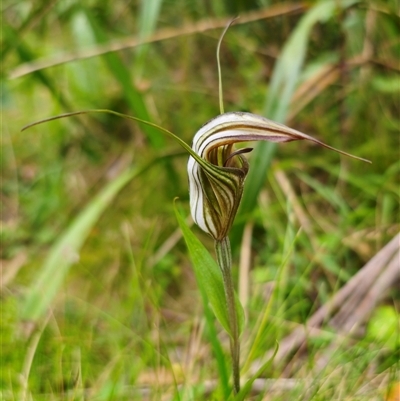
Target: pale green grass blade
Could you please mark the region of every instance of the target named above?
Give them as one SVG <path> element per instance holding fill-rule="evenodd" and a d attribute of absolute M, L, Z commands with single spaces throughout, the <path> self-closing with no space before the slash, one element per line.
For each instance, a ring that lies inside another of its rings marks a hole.
<path fill-rule="evenodd" d="M 29 28 L 35 25 L 36 21 L 43 19 L 46 15 L 53 7 L 56 3 L 56 0 L 46 2 L 45 4 L 39 3 L 35 4 L 36 8 L 32 9 L 31 13 L 28 14 L 22 23 L 18 28 L 13 27 L 18 34 L 13 39 L 7 38 L 7 30 L 11 30 L 11 26 L 5 24 L 4 26 L 6 29 L 6 35 L 2 36 L 2 42 L 3 46 L 2 53 L 2 57 L 3 63 L 6 58 L 7 54 L 15 49 L 22 41 L 27 33 L 29 33 Z M 2 4 L 2 7 L 8 7 Z M 4 11 L 2 8 L 2 13 Z"/>
<path fill-rule="evenodd" d="M 282 261 L 281 265 L 276 273 L 276 277 L 274 280 L 276 283 L 266 306 L 262 314 L 259 326 L 253 335 L 254 337 L 251 343 L 251 347 L 243 370 L 247 371 L 257 350 L 261 348 L 262 338 L 269 323 L 269 319 L 272 314 L 273 309 L 275 306 L 277 311 L 282 306 L 277 301 L 283 289 L 281 287 L 283 277 L 287 276 L 291 258 L 300 232 L 297 233 L 291 244 L 287 248 L 287 252 Z"/>
<path fill-rule="evenodd" d="M 349 207 L 345 201 L 335 189 L 322 183 L 308 175 L 303 173 L 299 171 L 297 174 L 298 177 L 317 192 L 317 193 L 334 207 L 340 210 L 342 216 L 346 216 L 349 212 Z"/>
<path fill-rule="evenodd" d="M 299 79 L 303 66 L 311 31 L 316 23 L 324 22 L 333 17 L 339 8 L 346 8 L 356 3 L 357 0 L 336 1 L 336 0 L 319 1 L 301 20 L 289 38 L 284 47 L 282 53 L 277 62 L 272 76 L 270 88 L 268 92 L 265 110 L 265 115 L 270 118 L 279 122 L 285 122 L 291 99 Z"/>
<path fill-rule="evenodd" d="M 356 0 L 339 1 L 329 0 L 317 3 L 301 20 L 288 39 L 274 68 L 263 114 L 268 118 L 284 124 L 289 110 L 291 100 L 302 70 L 311 31 L 316 23 L 326 21 L 334 15 L 338 7 L 346 8 L 357 2 Z M 246 186 L 237 217 L 239 224 L 232 232 L 233 236 L 232 240 L 237 244 L 239 236 L 242 230 L 242 226 L 255 207 L 258 195 L 265 181 L 265 176 L 276 150 L 277 145 L 273 143 L 262 142 L 257 144 L 252 156 L 250 170 L 246 180 Z"/>
<path fill-rule="evenodd" d="M 126 100 L 130 107 L 134 115 L 143 120 L 148 121 L 152 120 L 142 95 L 135 87 L 132 81 L 131 75 L 129 71 L 122 61 L 118 54 L 112 52 L 104 55 L 104 58 L 114 78 L 119 82 Z M 158 134 L 157 130 L 150 126 L 139 123 L 139 125 L 148 138 L 153 147 L 159 149 L 163 147 L 164 143 L 164 138 Z M 101 43 L 105 41 L 107 37 L 101 26 L 97 22 L 90 13 L 86 13 L 94 33 L 99 43 Z"/>
<path fill-rule="evenodd" d="M 133 168 L 124 172 L 117 178 L 105 186 L 81 212 L 62 235 L 52 248 L 41 269 L 38 273 L 36 280 L 30 288 L 23 302 L 21 310 L 21 319 L 35 322 L 41 317 L 53 302 L 55 297 L 61 286 L 69 270 L 73 265 L 77 265 L 79 260 L 79 252 L 90 231 L 100 216 L 109 205 L 121 189 L 138 174 L 139 169 Z"/>
<path fill-rule="evenodd" d="M 141 41 L 144 41 L 155 31 L 157 19 L 159 15 L 162 3 L 162 0 L 142 0 L 140 3 L 140 8 L 138 20 L 139 28 L 138 36 Z M 137 49 L 136 53 L 134 69 L 136 78 L 141 76 L 145 67 L 146 57 L 148 50 L 148 45 L 142 45 Z"/>
<path fill-rule="evenodd" d="M 63 94 L 59 90 L 56 85 L 49 76 L 49 74 L 43 71 L 37 71 L 35 74 L 35 79 L 48 89 L 51 94 L 56 101 L 60 103 L 66 110 L 70 110 L 71 106 Z M 10 26 L 6 25 L 4 31 L 9 38 L 10 42 L 17 43 L 19 44 L 15 47 L 15 51 L 22 62 L 29 62 L 35 59 L 36 56 L 32 50 L 22 41 L 20 43 L 18 36 L 19 34 Z"/>
<path fill-rule="evenodd" d="M 356 174 L 350 170 L 343 173 L 340 165 L 329 165 L 325 163 L 314 163 L 315 166 L 324 170 L 333 176 L 340 177 L 340 180 L 345 182 L 357 188 L 360 194 L 363 194 L 364 198 L 372 199 L 376 199 L 377 192 L 384 186 L 394 195 L 398 195 L 399 191 L 399 188 L 392 179 L 394 176 L 398 176 L 400 171 L 400 162 L 396 162 L 392 166 L 388 168 L 384 174 L 375 174 L 372 172 L 368 175 L 368 179 L 367 183 L 363 175 Z"/>

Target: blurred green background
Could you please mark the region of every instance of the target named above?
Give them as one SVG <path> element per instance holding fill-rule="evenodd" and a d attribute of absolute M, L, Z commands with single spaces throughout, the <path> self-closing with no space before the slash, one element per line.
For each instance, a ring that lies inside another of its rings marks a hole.
<path fill-rule="evenodd" d="M 271 0 L 233 1 L 75 1 L 2 1 L 1 184 L 2 260 L 1 303 L 1 400 L 107 400 L 222 399 L 218 387 L 205 393 L 204 382 L 216 378 L 216 366 L 207 343 L 199 293 L 173 211 L 173 200 L 176 196 L 188 216 L 187 157 L 177 144 L 154 129 L 108 115 L 79 116 L 47 123 L 21 132 L 23 125 L 55 115 L 85 109 L 110 109 L 139 117 L 169 129 L 187 142 L 206 121 L 219 114 L 216 51 L 219 36 L 231 17 L 241 15 L 224 38 L 221 51 L 225 111 L 249 111 L 279 121 L 341 149 L 372 161 L 372 166 L 309 144 L 296 142 L 275 147 L 263 144 L 249 155 L 251 169 L 242 206 L 231 236 L 237 277 L 243 228 L 247 222 L 252 222 L 251 269 L 246 278 L 249 290 L 246 296 L 247 329 L 243 337 L 244 351 L 256 332 L 263 338 L 249 365 L 267 352 L 297 324 L 302 323 L 338 290 L 399 231 L 399 188 L 400 42 L 399 5 L 397 1 L 347 1 L 283 2 Z M 267 373 L 267 377 L 300 379 L 300 384 L 287 399 L 304 399 L 310 376 L 317 389 L 310 399 L 388 399 L 385 390 L 397 372 L 398 340 L 393 342 L 393 329 L 398 322 L 399 295 L 395 284 L 376 307 L 377 321 L 388 322 L 387 335 L 375 337 L 365 325 L 357 338 L 343 345 L 335 334 L 318 339 L 296 362 L 282 363 Z M 278 285 L 279 289 L 267 326 L 260 326 L 260 317 L 267 306 L 268 296 Z M 359 396 L 358 390 L 377 377 L 381 378 L 366 398 Z M 212 251 L 212 240 L 194 227 L 201 241 Z M 330 360 L 329 368 L 317 369 L 321 355 Z M 275 399 L 262 391 L 252 399 Z M 224 350 L 227 339 L 216 325 Z"/>

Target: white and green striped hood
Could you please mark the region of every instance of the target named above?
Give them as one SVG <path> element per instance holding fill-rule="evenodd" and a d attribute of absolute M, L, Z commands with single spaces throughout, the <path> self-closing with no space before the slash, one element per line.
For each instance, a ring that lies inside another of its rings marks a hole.
<path fill-rule="evenodd" d="M 226 237 L 233 223 L 242 196 L 244 183 L 249 167 L 247 160 L 242 154 L 252 150 L 247 148 L 234 151 L 234 144 L 238 142 L 257 141 L 286 142 L 297 140 L 309 140 L 320 145 L 351 157 L 356 157 L 327 145 L 312 137 L 283 125 L 254 114 L 242 112 L 229 112 L 220 115 L 203 125 L 194 137 L 192 147 L 198 158 L 190 156 L 187 167 L 189 180 L 190 206 L 192 216 L 197 225 L 216 240 L 220 240 Z"/>

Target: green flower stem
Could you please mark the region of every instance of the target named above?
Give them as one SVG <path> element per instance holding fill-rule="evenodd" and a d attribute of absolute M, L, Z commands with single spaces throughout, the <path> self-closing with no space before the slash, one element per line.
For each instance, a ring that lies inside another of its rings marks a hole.
<path fill-rule="evenodd" d="M 228 313 L 229 324 L 231 333 L 230 334 L 230 346 L 232 361 L 233 377 L 234 391 L 236 395 L 240 390 L 240 369 L 239 371 L 240 355 L 239 328 L 237 311 L 235 297 L 231 268 L 232 264 L 230 242 L 228 237 L 226 237 L 221 240 L 215 241 L 215 247 L 218 263 L 222 272 Z"/>

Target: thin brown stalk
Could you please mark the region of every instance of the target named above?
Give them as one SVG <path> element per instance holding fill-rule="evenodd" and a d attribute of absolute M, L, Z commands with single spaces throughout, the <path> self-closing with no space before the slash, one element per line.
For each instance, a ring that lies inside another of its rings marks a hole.
<path fill-rule="evenodd" d="M 197 22 L 190 22 L 179 28 L 169 28 L 161 29 L 149 37 L 144 40 L 139 40 L 138 36 L 133 36 L 113 41 L 84 50 L 80 51 L 69 52 L 57 57 L 53 57 L 19 65 L 9 75 L 10 80 L 21 77 L 37 71 L 74 61 L 86 59 L 102 55 L 108 53 L 136 47 L 145 44 L 162 41 L 182 36 L 200 33 L 219 28 L 225 27 L 232 17 L 224 18 L 208 19 Z M 243 14 L 236 24 L 243 24 L 259 20 L 276 17 L 287 14 L 299 13 L 305 9 L 305 4 L 297 2 L 296 3 L 278 4 L 259 10 Z"/>
<path fill-rule="evenodd" d="M 309 335 L 325 321 L 329 321 L 331 325 L 335 325 L 337 329 L 344 330 L 348 330 L 355 325 L 359 324 L 371 310 L 376 303 L 393 283 L 398 279 L 400 270 L 398 255 L 399 250 L 400 234 L 398 234 L 375 255 L 344 287 L 339 290 L 331 300 L 319 308 L 307 322 L 306 327 L 300 326 L 280 342 L 280 346 L 276 360 L 281 361 L 291 352 L 301 346 Z M 353 310 L 349 303 L 353 302 L 354 297 L 357 297 L 357 301 L 362 307 L 356 315 L 342 319 L 345 315 L 346 310 Z M 336 310 L 338 318 L 330 319 Z M 342 321 L 343 327 L 337 327 L 338 320 Z M 262 361 L 253 367 L 255 371 Z M 271 357 L 271 352 L 266 354 L 266 358 Z M 375 297 L 373 300 L 369 297 Z"/>

